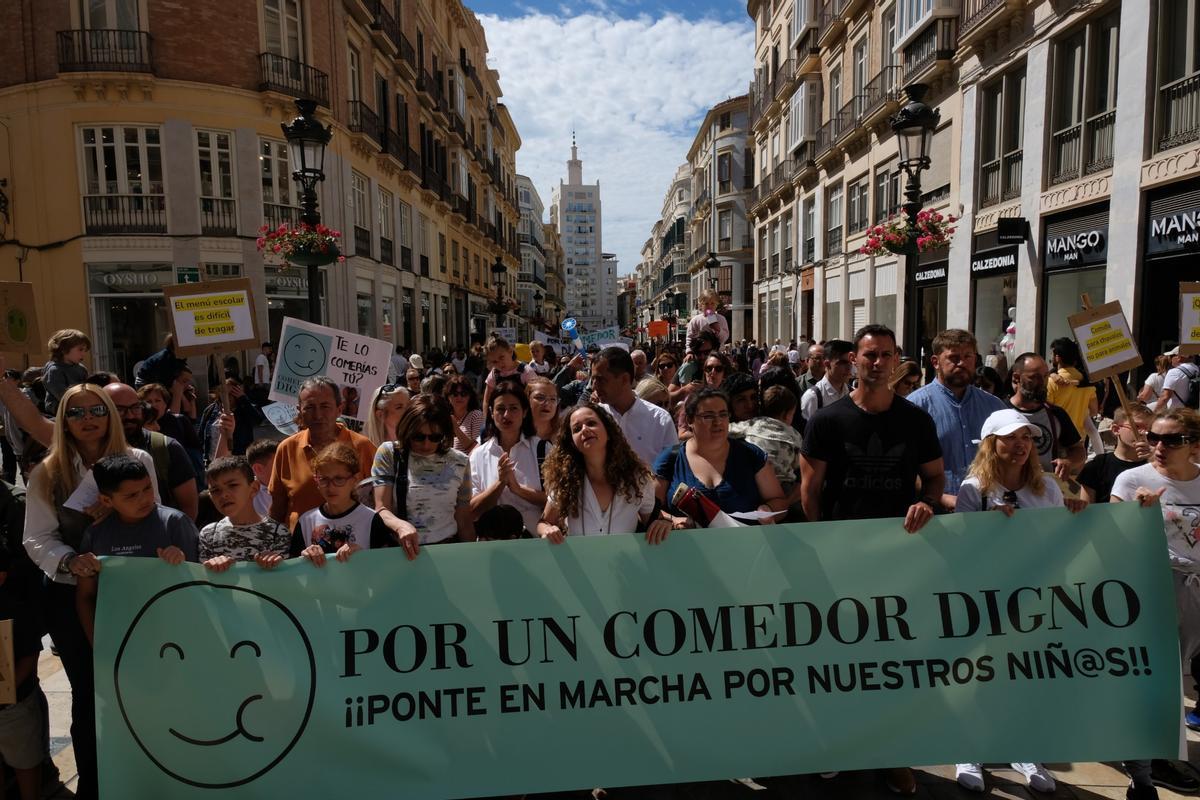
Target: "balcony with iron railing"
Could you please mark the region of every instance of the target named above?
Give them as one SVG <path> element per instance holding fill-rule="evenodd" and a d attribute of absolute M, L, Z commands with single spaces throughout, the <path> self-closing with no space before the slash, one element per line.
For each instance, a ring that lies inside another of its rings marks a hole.
<path fill-rule="evenodd" d="M 231 198 L 212 198 L 200 197 L 201 232 L 205 235 L 237 235 L 237 224 L 236 201 Z"/>
<path fill-rule="evenodd" d="M 298 225 L 300 220 L 301 209 L 295 206 L 264 202 L 263 207 L 263 223 L 273 231 L 281 225 Z"/>
<path fill-rule="evenodd" d="M 102 195 L 87 195 L 83 197 L 85 230 L 90 235 L 123 234 L 163 234 L 167 232 L 165 195 L 128 194 L 124 195 L 106 194 Z"/>
<path fill-rule="evenodd" d="M 301 62 L 272 53 L 260 53 L 260 91 L 273 91 L 294 98 L 312 99 L 321 105 L 329 107 L 329 84 L 328 75 L 324 72 Z"/>
<path fill-rule="evenodd" d="M 814 161 L 818 161 L 822 159 L 832 152 L 834 144 L 835 121 L 829 120 L 824 123 L 816 132 L 813 148 L 813 157 Z"/>
<path fill-rule="evenodd" d="M 62 73 L 75 72 L 110 72 L 153 73 L 152 38 L 146 31 L 113 29 L 59 30 L 57 38 L 58 71 Z"/>
<path fill-rule="evenodd" d="M 1156 114 L 1157 126 L 1155 141 L 1159 151 L 1168 149 L 1200 139 L 1200 70 L 1165 84 L 1158 89 Z"/>
<path fill-rule="evenodd" d="M 784 60 L 779 66 L 774 79 L 772 90 L 775 99 L 781 99 L 785 92 L 794 85 L 796 76 L 794 72 L 792 60 L 789 58 Z"/>
<path fill-rule="evenodd" d="M 811 73 L 820 71 L 821 64 L 820 59 L 820 49 L 817 43 L 819 36 L 819 27 L 815 25 L 809 25 L 796 42 L 792 52 L 793 68 L 794 75 L 798 78 Z"/>
<path fill-rule="evenodd" d="M 1054 133 L 1051 138 L 1051 171 L 1049 183 L 1053 185 L 1068 182 L 1096 172 L 1111 168 L 1113 161 L 1115 114 L 1114 109 L 1095 115 L 1081 123 L 1066 127 Z"/>
<path fill-rule="evenodd" d="M 370 230 L 356 225 L 354 227 L 354 255 L 371 258 L 371 234 Z"/>
<path fill-rule="evenodd" d="M 410 164 L 406 161 L 409 151 L 407 136 L 401 134 L 394 130 L 389 129 L 384 131 L 384 152 L 395 159 L 398 164 L 403 167 L 408 168 Z"/>
<path fill-rule="evenodd" d="M 392 239 L 380 236 L 380 262 L 389 265 L 394 265 L 394 244 Z"/>
<path fill-rule="evenodd" d="M 348 127 L 351 133 L 362 135 L 374 143 L 376 147 L 383 149 L 385 139 L 380 121 L 375 112 L 361 100 L 352 100 L 347 102 L 349 108 Z"/>
<path fill-rule="evenodd" d="M 815 237 L 809 237 L 804 240 L 801 252 L 803 263 L 811 263 L 815 261 Z"/>
<path fill-rule="evenodd" d="M 400 49 L 401 35 L 400 26 L 395 18 L 387 8 L 384 0 L 376 0 L 375 5 L 373 19 L 370 25 L 372 36 L 378 46 L 394 57 Z"/>
<path fill-rule="evenodd" d="M 822 49 L 828 49 L 846 29 L 845 21 L 842 16 L 844 10 L 847 5 L 847 0 L 825 0 L 819 16 L 817 46 Z"/>
<path fill-rule="evenodd" d="M 963 47 L 983 42 L 989 34 L 998 31 L 1024 6 L 1022 0 L 963 0 L 961 5 L 958 44 Z M 1059 13 L 1064 14 L 1070 9 L 1062 8 Z"/>
<path fill-rule="evenodd" d="M 853 95 L 842 107 L 833 118 L 833 139 L 835 144 L 842 144 L 853 136 L 856 132 L 861 111 L 865 104 L 865 95 Z"/>
<path fill-rule="evenodd" d="M 401 30 L 399 46 L 399 59 L 397 63 L 401 70 L 409 80 L 414 80 L 418 73 L 418 66 L 416 60 L 416 52 L 412 44 Z"/>
<path fill-rule="evenodd" d="M 899 105 L 902 89 L 903 69 L 898 66 L 884 66 L 865 86 L 862 93 L 862 102 L 858 123 L 864 127 L 869 127 L 889 114 Z"/>
<path fill-rule="evenodd" d="M 904 86 L 939 73 L 954 57 L 957 44 L 958 21 L 957 17 L 941 17 L 933 19 L 921 33 L 903 48 Z"/>
<path fill-rule="evenodd" d="M 825 256 L 835 256 L 843 253 L 843 227 L 839 225 L 827 230 L 826 234 L 825 251 Z"/>

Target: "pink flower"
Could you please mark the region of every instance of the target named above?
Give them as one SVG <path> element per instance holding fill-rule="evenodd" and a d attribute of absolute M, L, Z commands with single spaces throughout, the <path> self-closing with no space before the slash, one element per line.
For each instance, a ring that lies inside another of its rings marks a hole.
<path fill-rule="evenodd" d="M 338 263 L 342 263 L 346 260 L 344 256 L 338 256 L 337 261 Z"/>

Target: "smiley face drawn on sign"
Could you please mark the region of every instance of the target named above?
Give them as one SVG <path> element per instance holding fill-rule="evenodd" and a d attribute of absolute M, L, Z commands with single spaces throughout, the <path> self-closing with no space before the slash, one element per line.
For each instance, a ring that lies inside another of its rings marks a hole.
<path fill-rule="evenodd" d="M 301 332 L 291 335 L 284 345 L 282 355 L 286 367 L 295 375 L 301 377 L 309 377 L 319 374 L 327 363 L 328 353 L 326 344 L 318 337 L 306 332 Z"/>
<path fill-rule="evenodd" d="M 316 666 L 311 644 L 297 618 L 287 608 L 269 596 L 245 588 L 195 581 L 167 588 L 148 600 L 131 622 L 117 653 L 114 669 L 115 694 L 127 728 L 143 752 L 161 770 L 180 782 L 203 788 L 228 788 L 252 782 L 279 764 L 299 740 L 310 718 L 316 691 Z M 215 603 L 236 605 L 233 613 L 220 613 L 218 625 L 189 625 L 183 621 Z"/>
<path fill-rule="evenodd" d="M 10 308 L 7 314 L 6 327 L 9 338 L 12 342 L 19 343 L 24 343 L 28 338 L 29 333 L 27 316 L 23 310 L 15 308 Z"/>

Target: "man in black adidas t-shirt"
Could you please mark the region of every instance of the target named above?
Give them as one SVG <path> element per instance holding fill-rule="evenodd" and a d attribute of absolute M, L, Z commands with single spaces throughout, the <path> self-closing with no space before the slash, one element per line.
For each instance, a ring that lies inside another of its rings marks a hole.
<path fill-rule="evenodd" d="M 888 389 L 888 380 L 897 359 L 894 334 L 885 326 L 867 325 L 856 334 L 854 360 L 860 382 L 849 395 L 817 411 L 807 426 L 801 453 L 802 501 L 807 519 L 854 519 L 904 517 L 907 530 L 916 531 L 931 517 L 941 495 L 945 479 L 942 455 L 934 423 L 928 414 Z M 920 495 L 917 490 L 917 477 L 921 478 Z"/>

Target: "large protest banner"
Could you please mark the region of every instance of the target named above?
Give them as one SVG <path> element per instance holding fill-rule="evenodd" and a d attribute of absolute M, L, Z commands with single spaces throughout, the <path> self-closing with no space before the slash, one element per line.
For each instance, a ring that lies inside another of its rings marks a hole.
<path fill-rule="evenodd" d="M 384 341 L 284 316 L 278 349 L 278 353 L 269 396 L 270 400 L 288 404 L 298 404 L 300 387 L 309 377 L 326 376 L 339 386 L 345 415 L 365 422 L 370 412 L 370 400 L 374 392 L 386 382 L 393 347 Z"/>
<path fill-rule="evenodd" d="M 482 543 L 427 549 L 412 563 L 399 551 L 366 551 L 320 569 L 296 559 L 269 573 L 245 564 L 221 574 L 151 559 L 109 559 L 101 575 L 95 657 L 102 796 L 110 797 L 228 797 L 324 798 L 343 795 L 429 799 L 968 761 L 1086 761 L 1175 756 L 1180 736 L 1180 675 L 1174 599 L 1160 512 L 1125 503 L 1091 507 L 1075 517 L 1061 509 L 940 516 L 915 536 L 888 520 L 678 532 L 657 548 L 635 535 L 584 537 L 556 546 L 543 541 Z"/>

